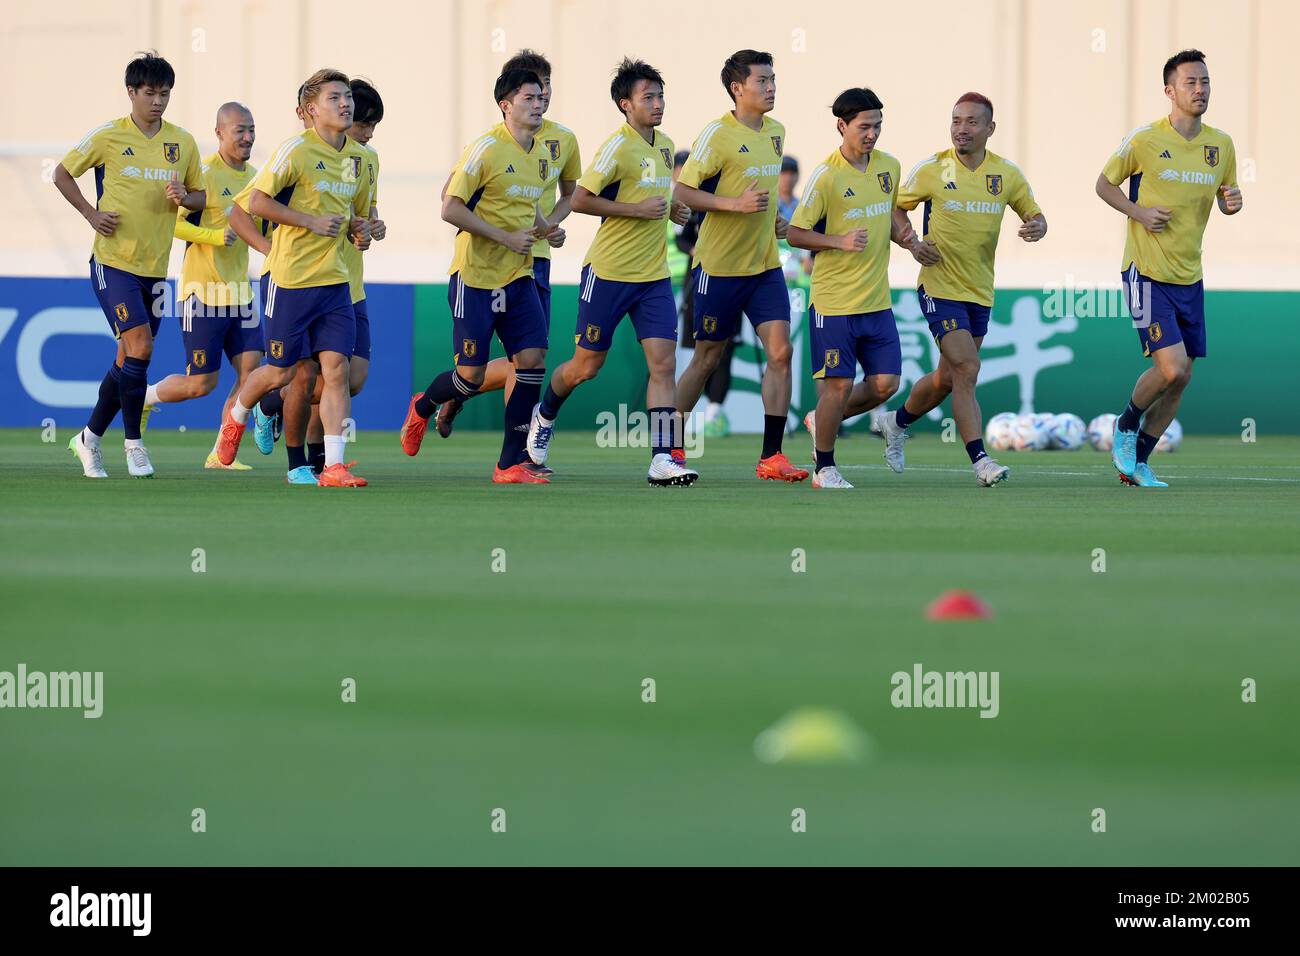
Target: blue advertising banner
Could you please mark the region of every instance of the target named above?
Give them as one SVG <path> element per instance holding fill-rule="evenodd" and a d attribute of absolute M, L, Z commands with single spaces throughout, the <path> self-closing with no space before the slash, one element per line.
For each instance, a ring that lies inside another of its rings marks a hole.
<path fill-rule="evenodd" d="M 115 353 L 115 341 L 87 278 L 4 278 L 0 278 L 0 427 L 39 427 L 46 418 L 63 427 L 82 426 L 97 397 L 99 384 Z M 353 416 L 359 428 L 398 428 L 411 391 L 413 287 L 408 285 L 367 284 L 367 300 L 373 339 L 372 365 L 366 388 L 353 402 Z M 217 390 L 204 398 L 166 406 L 150 421 L 150 428 L 170 429 L 179 427 L 217 429 L 221 406 L 234 381 L 234 373 L 224 362 Z M 148 378 L 151 384 L 172 373 L 185 373 L 185 356 L 177 316 L 164 318 L 155 345 Z"/>

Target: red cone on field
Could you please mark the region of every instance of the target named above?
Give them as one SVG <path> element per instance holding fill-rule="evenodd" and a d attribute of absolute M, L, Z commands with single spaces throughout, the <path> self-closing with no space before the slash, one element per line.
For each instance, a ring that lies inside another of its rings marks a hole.
<path fill-rule="evenodd" d="M 993 614 L 992 608 L 971 591 L 953 590 L 944 593 L 928 606 L 926 613 L 927 618 L 931 620 L 979 620 L 991 618 Z"/>

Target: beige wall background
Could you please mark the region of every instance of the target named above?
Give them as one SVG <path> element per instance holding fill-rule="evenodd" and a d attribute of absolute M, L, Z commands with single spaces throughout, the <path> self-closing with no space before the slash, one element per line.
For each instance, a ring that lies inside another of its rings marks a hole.
<path fill-rule="evenodd" d="M 1297 288 L 1300 281 L 1300 189 L 1289 169 L 1300 139 L 1292 108 L 1299 86 L 1289 54 L 1300 26 L 1300 6 L 1285 0 L 1246 0 L 1228 6 L 1209 0 L 1095 0 L 1086 4 L 1032 0 L 929 0 L 924 7 L 840 2 L 727 2 L 660 0 L 650 6 L 601 0 L 367 0 L 64 0 L 58 3 L 9 0 L 6 9 L 0 68 L 6 90 L 0 144 L 0 179 L 12 218 L 0 241 L 4 274 L 81 275 L 88 255 L 91 231 L 57 194 L 47 176 L 64 151 L 89 129 L 128 110 L 121 74 L 132 52 L 151 46 L 170 59 L 179 75 L 167 119 L 191 130 L 205 152 L 215 148 L 212 119 L 220 102 L 236 98 L 253 109 L 259 134 L 252 161 L 259 164 L 295 129 L 293 98 L 300 81 L 325 65 L 371 78 L 384 95 L 387 115 L 373 143 L 382 156 L 381 209 L 390 237 L 367 257 L 368 278 L 395 281 L 435 281 L 445 276 L 453 233 L 438 217 L 437 192 L 464 144 L 498 119 L 490 89 L 502 61 L 523 45 L 544 51 L 556 66 L 551 117 L 576 130 L 585 160 L 621 120 L 607 93 L 612 67 L 623 54 L 645 57 L 666 76 L 668 105 L 664 129 L 680 147 L 731 105 L 717 77 L 723 58 L 742 46 L 768 50 L 777 58 L 777 117 L 788 127 L 787 149 L 808 171 L 839 143 L 828 108 L 837 92 L 850 85 L 871 85 L 886 104 L 882 146 L 907 168 L 947 144 L 948 111 L 958 94 L 977 89 L 996 102 L 997 129 L 990 147 L 1016 161 L 1027 174 L 1052 228 L 1046 240 L 1033 247 L 1016 240 L 1014 214 L 1004 223 L 998 285 L 1032 287 L 1069 281 L 1117 283 L 1123 222 L 1094 196 L 1093 184 L 1106 158 L 1130 129 L 1167 113 L 1159 67 L 1177 49 L 1194 45 L 1206 51 L 1214 90 L 1207 120 L 1236 140 L 1246 209 L 1231 221 L 1214 213 L 1205 240 L 1207 285 L 1238 288 Z M 577 215 L 568 220 L 569 242 L 555 257 L 554 278 L 574 282 L 597 221 Z M 901 286 L 915 281 L 915 263 L 895 248 L 890 280 Z"/>

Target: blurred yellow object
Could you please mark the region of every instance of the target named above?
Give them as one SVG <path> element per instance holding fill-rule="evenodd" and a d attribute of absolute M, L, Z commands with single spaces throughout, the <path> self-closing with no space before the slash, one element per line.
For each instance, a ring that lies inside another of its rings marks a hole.
<path fill-rule="evenodd" d="M 855 763 L 869 758 L 873 749 L 872 739 L 842 712 L 823 708 L 806 707 L 792 711 L 771 727 L 758 735 L 754 742 L 754 753 L 760 761 L 768 764 L 789 763 Z"/>

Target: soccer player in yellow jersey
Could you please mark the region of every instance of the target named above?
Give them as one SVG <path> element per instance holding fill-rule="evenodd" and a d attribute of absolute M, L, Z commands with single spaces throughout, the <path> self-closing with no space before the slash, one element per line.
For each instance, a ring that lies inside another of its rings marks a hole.
<path fill-rule="evenodd" d="M 647 479 L 652 486 L 690 485 L 699 475 L 673 459 L 674 430 L 681 422 L 674 407 L 676 306 L 667 264 L 667 235 L 662 222 L 671 212 L 680 224 L 689 218 L 689 209 L 671 199 L 674 144 L 658 129 L 664 115 L 663 77 L 648 63 L 624 58 L 611 82 L 611 95 L 625 122 L 604 142 L 580 180 L 572 200 L 574 211 L 601 217 L 601 223 L 583 264 L 573 358 L 557 366 L 531 421 L 526 449 L 533 463 L 544 466 L 560 407 L 578 385 L 595 377 L 603 365 L 621 318 L 629 315 L 645 354 L 649 377 L 646 400 L 650 423 L 652 456 Z"/>
<path fill-rule="evenodd" d="M 1151 470 L 1148 458 L 1175 414 L 1191 375 L 1193 360 L 1207 355 L 1200 243 L 1213 205 L 1226 215 L 1238 214 L 1244 204 L 1238 184 L 1234 144 L 1228 135 L 1201 122 L 1210 98 L 1210 80 L 1203 53 L 1186 49 L 1168 59 L 1163 68 L 1164 91 L 1172 106 L 1169 115 L 1132 131 L 1106 163 L 1095 188 L 1100 198 L 1128 218 L 1123 263 L 1123 284 L 1144 355 L 1153 363 L 1138 379 L 1127 406 L 1116 422 L 1112 458 L 1121 482 L 1142 487 L 1167 487 Z M 1128 180 L 1127 196 L 1120 184 Z"/>
<path fill-rule="evenodd" d="M 154 336 L 161 322 L 169 289 L 165 279 L 178 206 L 190 211 L 202 210 L 206 201 L 198 148 L 190 133 L 162 119 L 176 78 L 168 61 L 150 52 L 136 57 L 126 66 L 125 81 L 131 114 L 92 129 L 71 149 L 54 171 L 54 184 L 61 194 L 87 221 L 96 234 L 89 265 L 94 292 L 117 340 L 117 357 L 100 385 L 98 399 L 85 428 L 72 438 L 68 448 L 80 459 L 85 477 L 105 479 L 100 440 L 118 412 L 122 412 L 128 473 L 136 477 L 151 477 L 154 471 L 140 434 Z M 95 169 L 96 203 L 86 202 L 75 180 L 91 168 Z"/>
<path fill-rule="evenodd" d="M 551 315 L 551 287 L 550 282 L 551 250 L 564 244 L 565 232 L 560 225 L 571 213 L 571 198 L 582 170 L 580 153 L 575 134 L 567 127 L 547 117 L 536 135 L 546 145 L 550 158 L 550 182 L 544 188 L 541 211 L 548 224 L 548 238 L 538 240 L 534 245 L 534 275 L 548 326 Z M 548 59 L 539 52 L 525 48 L 506 61 L 501 70 L 522 69 L 534 71 L 543 82 L 543 113 L 548 112 L 553 93 L 552 67 Z M 504 389 L 507 402 L 514 385 L 514 367 L 507 357 L 489 361 L 479 394 Z M 443 438 L 450 437 L 455 419 L 464 403 L 454 399 L 439 406 L 436 417 L 437 430 Z M 544 466 L 535 466 L 525 455 L 523 466 L 548 476 L 552 470 Z"/>
<path fill-rule="evenodd" d="M 551 173 L 550 149 L 536 136 L 543 123 L 542 82 L 531 69 L 502 72 L 494 84 L 494 95 L 503 120 L 465 148 L 448 188 L 442 207 L 442 219 L 458 228 L 448 294 L 453 317 L 455 366 L 435 378 L 423 393 L 413 395 L 399 438 L 407 455 L 418 454 L 429 419 L 438 405 L 458 397 L 462 402 L 476 394 L 483 382 L 492 335 L 496 334 L 515 367 L 516 385 L 506 405 L 502 450 L 491 480 L 496 483 L 548 483 L 547 477 L 533 473 L 521 465 L 528 423 L 544 382 L 548 329 L 533 272 L 533 248 L 536 240 L 557 227 L 548 223 L 538 208 Z"/>
<path fill-rule="evenodd" d="M 951 394 L 953 415 L 978 483 L 986 487 L 1005 479 L 1009 470 L 989 457 L 983 447 L 983 423 L 975 392 L 980 365 L 979 350 L 988 327 L 994 295 L 994 262 L 1004 210 L 1009 206 L 1023 221 L 1018 234 L 1025 242 L 1037 242 L 1047 233 L 1047 223 L 1024 176 L 1015 164 L 986 148 L 995 127 L 992 103 L 982 94 L 968 93 L 959 98 L 952 111 L 950 130 L 952 147 L 921 161 L 912 169 L 898 196 L 895 216 L 900 233 L 912 233 L 905 211 L 924 205 L 922 236 L 909 235 L 912 254 L 921 265 L 918 289 L 922 309 L 942 355 L 937 369 L 915 383 L 903 407 L 881 419 L 886 461 L 895 473 L 904 470 L 903 446 L 908 426 Z M 860 414 L 863 404 L 851 400 L 847 415 Z"/>
<path fill-rule="evenodd" d="M 325 380 L 321 412 L 325 427 L 326 466 L 318 481 L 324 487 L 362 487 L 366 480 L 352 474 L 344 460 L 343 422 L 350 412 L 349 361 L 355 343 L 356 327 L 342 245 L 350 240 L 364 250 L 370 239 L 371 188 L 366 176 L 367 151 L 345 134 L 352 122 L 352 94 L 347 76 L 335 70 L 319 70 L 304 85 L 302 99 L 305 112 L 312 118 L 313 128 L 284 142 L 253 181 L 248 213 L 279 224 L 272 241 L 271 271 L 265 317 L 268 362 L 250 376 L 224 420 L 218 451 L 223 464 L 233 462 L 252 407 L 267 393 L 290 382 L 300 358 L 314 356 Z"/>
<path fill-rule="evenodd" d="M 253 294 L 248 278 L 248 246 L 229 225 L 228 214 L 236 197 L 253 178 L 257 170 L 248 162 L 256 136 L 252 113 L 239 103 L 229 102 L 219 107 L 216 118 L 217 151 L 204 159 L 202 165 L 207 200 L 203 211 L 179 210 L 174 235 L 187 243 L 177 301 L 183 304 L 180 318 L 186 373 L 167 376 L 147 389 L 142 427 L 158 406 L 206 396 L 217 386 L 223 351 L 238 377 L 223 407 L 222 418 L 247 376 L 262 362 L 263 350 L 260 319 L 253 307 Z M 214 445 L 203 466 L 210 469 L 250 470 L 238 460 L 228 467 L 220 464 Z"/>
<path fill-rule="evenodd" d="M 892 310 L 887 270 L 896 191 L 899 185 L 900 165 L 894 157 L 875 148 L 882 128 L 883 104 L 871 89 L 854 87 L 839 94 L 832 107 L 842 145 L 810 174 L 790 224 L 788 240 L 793 247 L 811 250 L 814 257 L 809 322 L 813 374 L 818 386 L 818 407 L 804 419 L 814 437 L 814 488 L 852 489 L 835 466 L 834 447 L 859 362 L 863 367 L 865 389 L 878 401 L 885 401 L 897 391 L 902 365 L 901 345 Z"/>
<path fill-rule="evenodd" d="M 693 358 L 677 383 L 676 406 L 683 416 L 689 416 L 730 340 L 737 332 L 742 311 L 748 318 L 767 355 L 762 387 L 765 416 L 763 448 L 755 471 L 759 478 L 797 482 L 808 478 L 808 472 L 793 465 L 781 450 L 791 396 L 790 304 L 776 240 L 786 236 L 787 222 L 779 216 L 771 193 L 778 185 L 786 129 L 768 115 L 775 104 L 776 83 L 771 54 L 741 49 L 726 60 L 721 73 L 722 83 L 735 107 L 705 127 L 696 140 L 674 188 L 674 198 L 705 214 L 696 246 L 693 267 L 695 348 Z"/>

